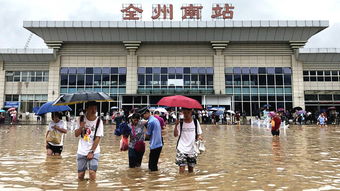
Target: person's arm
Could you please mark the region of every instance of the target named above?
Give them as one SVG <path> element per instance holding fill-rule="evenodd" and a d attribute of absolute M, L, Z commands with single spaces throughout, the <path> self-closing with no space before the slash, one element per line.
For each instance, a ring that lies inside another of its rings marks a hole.
<path fill-rule="evenodd" d="M 179 122 L 179 120 L 176 120 L 174 131 L 174 137 L 177 137 L 179 134 L 178 128 Z"/>
<path fill-rule="evenodd" d="M 52 127 L 54 128 L 54 129 L 62 133 L 66 134 L 67 133 L 67 129 L 62 128 L 56 125 Z"/>
<path fill-rule="evenodd" d="M 150 138 L 152 134 L 154 123 L 153 125 L 154 122 L 149 123 L 148 121 L 147 126 L 147 130 L 145 135 L 145 139 L 150 139 Z"/>
<path fill-rule="evenodd" d="M 199 122 L 197 120 L 197 140 L 203 140 L 202 134 L 202 130 Z"/>
<path fill-rule="evenodd" d="M 104 136 L 103 127 L 103 123 L 101 120 L 100 123 L 98 127 L 97 132 L 95 135 L 96 136 L 94 141 L 90 150 L 92 151 L 88 153 L 87 157 L 89 160 L 93 159 L 94 155 L 94 153 L 96 149 L 100 142 L 102 136 Z"/>
<path fill-rule="evenodd" d="M 78 122 L 77 125 L 79 125 L 77 129 L 75 131 L 75 137 L 79 137 L 85 128 L 85 122 Z"/>
<path fill-rule="evenodd" d="M 47 137 L 50 131 L 49 130 L 46 132 L 45 141 L 46 139 L 46 144 L 48 144 L 47 139 Z"/>

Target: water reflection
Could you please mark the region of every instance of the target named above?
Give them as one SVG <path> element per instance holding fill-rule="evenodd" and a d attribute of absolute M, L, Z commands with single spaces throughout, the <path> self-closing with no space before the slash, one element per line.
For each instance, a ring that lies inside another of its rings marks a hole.
<path fill-rule="evenodd" d="M 160 190 L 282 190 L 327 189 L 331 190 L 340 189 L 340 128 L 332 126 L 321 128 L 314 126 L 294 126 L 288 129 L 278 138 L 273 138 L 268 128 L 244 126 L 202 126 L 206 143 L 207 152 L 200 155 L 194 174 L 178 174 L 178 168 L 175 164 L 175 147 L 177 139 L 172 136 L 172 128 L 165 132 L 165 144 L 160 159 L 159 172 L 149 173 L 147 166 L 149 151 L 146 151 L 141 168 L 129 169 L 127 152 L 119 152 L 119 138 L 112 135 L 114 127 L 110 126 L 105 126 L 105 135 L 101 144 L 102 150 L 96 182 L 77 180 L 76 153 L 78 141 L 70 130 L 66 136 L 64 150 L 61 158 L 51 157 L 46 157 L 44 134 L 48 127 L 42 126 L 0 126 L 0 142 L 2 146 L 0 152 L 0 190 L 14 190 L 27 189 L 34 190 L 57 189 L 99 190 L 103 189 Z"/>

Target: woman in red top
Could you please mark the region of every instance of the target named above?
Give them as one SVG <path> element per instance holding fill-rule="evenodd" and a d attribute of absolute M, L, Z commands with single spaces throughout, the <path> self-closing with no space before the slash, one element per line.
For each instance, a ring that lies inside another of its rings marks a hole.
<path fill-rule="evenodd" d="M 279 136 L 280 132 L 279 130 L 280 128 L 281 123 L 281 119 L 279 115 L 277 113 L 272 119 L 272 128 L 271 132 L 273 136 Z"/>

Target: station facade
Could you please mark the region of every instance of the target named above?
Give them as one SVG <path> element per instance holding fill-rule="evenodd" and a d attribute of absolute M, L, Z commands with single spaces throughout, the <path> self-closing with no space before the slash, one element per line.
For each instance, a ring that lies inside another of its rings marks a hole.
<path fill-rule="evenodd" d="M 340 51 L 336 49 L 303 49 L 305 43 L 314 35 L 328 27 L 328 21 L 229 21 L 24 21 L 24 27 L 44 40 L 49 48 L 45 50 L 15 49 L 0 50 L 0 108 L 18 107 L 20 112 L 31 112 L 34 107 L 56 99 L 59 95 L 81 91 L 101 91 L 110 95 L 114 101 L 100 104 L 100 112 L 108 113 L 113 106 L 127 109 L 146 106 L 154 106 L 164 96 L 179 94 L 189 96 L 201 102 L 204 107 L 220 107 L 245 112 L 249 116 L 254 116 L 263 105 L 270 104 L 273 109 L 282 108 L 289 109 L 298 106 L 310 111 L 315 111 L 332 106 L 340 107 Z M 75 115 L 83 105 L 77 105 L 72 108 Z"/>

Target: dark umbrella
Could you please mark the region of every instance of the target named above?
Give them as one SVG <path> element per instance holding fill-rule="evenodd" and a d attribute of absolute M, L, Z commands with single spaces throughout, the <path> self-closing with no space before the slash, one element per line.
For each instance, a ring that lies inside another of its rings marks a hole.
<path fill-rule="evenodd" d="M 177 95 L 175 96 L 170 96 L 164 97 L 156 104 L 159 105 L 171 107 L 180 107 L 194 109 L 202 109 L 202 107 L 200 103 L 196 100 L 185 96 Z"/>
<path fill-rule="evenodd" d="M 61 95 L 54 101 L 53 105 L 69 105 L 87 102 L 92 101 L 102 102 L 109 101 L 113 101 L 110 96 L 103 92 L 80 92 L 78 93 Z"/>
<path fill-rule="evenodd" d="M 48 102 L 44 104 L 43 104 L 36 113 L 38 115 L 42 115 L 46 113 L 53 112 L 72 111 L 70 110 L 72 110 L 69 106 L 65 105 L 53 105 L 53 102 Z"/>
<path fill-rule="evenodd" d="M 299 107 L 295 107 L 292 109 L 296 111 L 297 109 L 297 111 L 304 110 L 302 108 L 298 106 Z"/>
<path fill-rule="evenodd" d="M 262 107 L 266 108 L 270 108 L 272 106 L 270 104 L 266 104 Z"/>

